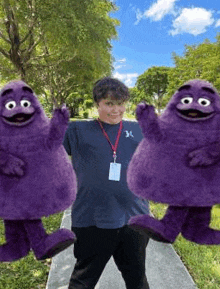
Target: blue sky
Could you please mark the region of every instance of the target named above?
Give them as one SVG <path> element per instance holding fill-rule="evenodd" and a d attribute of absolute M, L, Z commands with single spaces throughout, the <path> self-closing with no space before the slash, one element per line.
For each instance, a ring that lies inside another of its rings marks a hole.
<path fill-rule="evenodd" d="M 215 42 L 217 33 L 220 33 L 220 0 L 115 0 L 114 2 L 119 9 L 116 13 L 110 15 L 120 20 L 121 24 L 117 29 L 119 37 L 118 40 L 112 41 L 113 48 L 112 52 L 115 59 L 113 76 L 119 79 L 130 87 L 134 87 L 137 77 L 149 68 L 153 66 L 174 66 L 172 58 L 172 51 L 181 56 L 184 51 L 184 46 L 202 43 L 205 39 L 209 39 L 211 42 Z"/>

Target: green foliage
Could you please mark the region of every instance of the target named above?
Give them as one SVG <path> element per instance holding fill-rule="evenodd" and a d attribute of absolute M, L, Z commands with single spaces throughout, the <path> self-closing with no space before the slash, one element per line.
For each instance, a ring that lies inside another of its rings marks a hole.
<path fill-rule="evenodd" d="M 160 66 L 162 67 L 157 67 L 153 66 L 146 71 L 141 75 L 138 78 L 136 84 L 136 90 L 133 91 L 134 95 L 136 95 L 135 100 L 139 99 L 140 100 L 144 100 L 148 103 L 154 105 L 159 113 L 164 105 L 164 96 L 166 95 L 166 91 L 168 84 L 168 74 L 171 69 L 172 68 Z"/>
<path fill-rule="evenodd" d="M 213 43 L 207 40 L 197 46 L 195 45 L 190 46 L 186 45 L 184 55 L 180 56 L 173 54 L 173 58 L 175 63 L 175 68 L 170 71 L 169 76 L 169 86 L 167 90 L 170 97 L 174 93 L 177 88 L 187 81 L 195 78 L 200 79 L 206 80 L 210 82 L 220 91 L 220 35 L 216 36 L 217 41 Z"/>
<path fill-rule="evenodd" d="M 83 116 L 86 120 L 89 116 L 89 112 L 88 111 L 84 111 L 83 114 Z"/>
<path fill-rule="evenodd" d="M 88 95 L 84 95 L 85 99 L 83 105 L 85 109 L 89 109 L 93 107 L 94 103 L 92 99 L 91 98 L 90 99 Z"/>
<path fill-rule="evenodd" d="M 101 77 L 110 74 L 112 69 L 111 40 L 117 37 L 116 27 L 120 22 L 108 15 L 116 10 L 116 6 L 111 1 L 95 0 L 82 1 L 74 0 L 47 0 L 43 1 L 39 0 L 31 1 L 22 0 L 18 1 L 10 0 L 2 0 L 0 7 L 0 13 L 2 21 L 0 23 L 0 59 L 1 69 L 0 74 L 3 81 L 8 81 L 15 78 L 21 78 L 31 85 L 37 94 L 44 94 L 47 99 L 47 103 L 55 103 L 60 104 L 64 102 L 76 92 L 82 95 L 91 91 L 91 87 L 96 80 Z M 76 100 L 73 105 L 81 103 Z"/>
<path fill-rule="evenodd" d="M 132 88 L 129 88 L 130 98 L 130 102 L 136 105 L 142 101 L 146 101 L 148 102 L 149 100 L 148 95 L 145 94 L 143 90 L 139 90 L 136 86 Z"/>
<path fill-rule="evenodd" d="M 82 92 L 76 92 L 78 91 L 71 93 L 70 94 L 67 100 L 66 98 L 66 103 L 70 111 L 70 117 L 74 117 L 79 115 L 79 106 L 82 106 L 84 101 L 84 94 L 83 96 Z"/>
<path fill-rule="evenodd" d="M 49 102 L 48 101 L 46 97 L 44 96 L 46 95 L 41 95 L 37 97 L 39 98 L 38 99 L 42 106 L 47 116 L 50 117 L 52 116 L 52 112 L 53 108 L 52 104 Z"/>

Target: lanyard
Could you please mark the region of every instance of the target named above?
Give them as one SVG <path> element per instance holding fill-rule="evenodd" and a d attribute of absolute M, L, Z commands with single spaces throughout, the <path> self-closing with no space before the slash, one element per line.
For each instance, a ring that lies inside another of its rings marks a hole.
<path fill-rule="evenodd" d="M 116 140 L 115 145 L 112 144 L 107 133 L 106 132 L 100 120 L 98 118 L 97 120 L 101 128 L 104 135 L 108 141 L 112 149 L 113 153 L 114 162 L 115 164 L 117 156 L 116 154 L 119 141 L 121 134 L 123 125 L 121 120 L 120 124 Z"/>

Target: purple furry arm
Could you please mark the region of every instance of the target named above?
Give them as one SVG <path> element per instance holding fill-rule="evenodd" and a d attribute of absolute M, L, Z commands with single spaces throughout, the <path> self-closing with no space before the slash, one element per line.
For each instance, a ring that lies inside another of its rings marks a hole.
<path fill-rule="evenodd" d="M 2 150 L 0 150 L 0 173 L 2 174 L 9 175 L 20 176 L 20 177 L 24 175 L 24 169 L 25 163 L 21 159 L 10 154 Z"/>
<path fill-rule="evenodd" d="M 216 142 L 209 145 L 210 146 L 205 146 L 193 151 L 189 153 L 188 157 L 189 161 L 189 165 L 192 167 L 201 166 L 209 166 L 218 163 L 220 160 L 220 143 L 218 142 Z"/>
<path fill-rule="evenodd" d="M 155 112 L 154 107 L 145 103 L 141 103 L 137 106 L 136 113 L 136 117 L 142 130 L 144 137 L 150 140 L 160 141 L 162 138 L 162 133 L 159 126 L 157 114 L 156 116 Z"/>
<path fill-rule="evenodd" d="M 64 135 L 68 125 L 69 116 L 69 112 L 67 108 L 64 105 L 62 108 L 58 108 L 54 110 L 53 118 L 51 120 L 50 124 L 50 128 L 48 137 L 47 142 L 48 147 L 51 148 L 61 145 L 63 141 Z"/>

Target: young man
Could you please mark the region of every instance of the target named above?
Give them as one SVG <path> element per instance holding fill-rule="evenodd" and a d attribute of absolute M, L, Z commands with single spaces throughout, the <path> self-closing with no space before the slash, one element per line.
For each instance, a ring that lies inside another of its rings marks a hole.
<path fill-rule="evenodd" d="M 77 237 L 77 241 L 74 245 L 74 254 L 77 261 L 69 283 L 69 289 L 91 289 L 95 287 L 107 263 L 112 256 L 125 281 L 127 289 L 145 289 L 149 288 L 145 272 L 145 252 L 148 241 L 144 236 L 128 227 L 127 224 L 130 217 L 135 215 L 148 213 L 148 202 L 137 198 L 129 191 L 126 181 L 126 172 L 128 164 L 138 144 L 142 138 L 142 134 L 137 122 L 122 120 L 129 94 L 128 88 L 118 80 L 107 77 L 96 82 L 93 91 L 93 97 L 98 109 L 99 119 L 90 121 L 79 121 L 70 123 L 64 139 L 64 146 L 68 154 L 72 156 L 73 165 L 77 175 L 78 185 L 77 197 L 72 209 L 72 229 Z"/>

